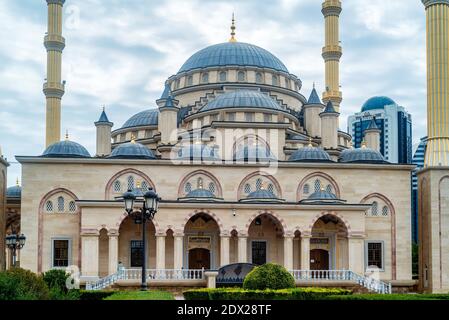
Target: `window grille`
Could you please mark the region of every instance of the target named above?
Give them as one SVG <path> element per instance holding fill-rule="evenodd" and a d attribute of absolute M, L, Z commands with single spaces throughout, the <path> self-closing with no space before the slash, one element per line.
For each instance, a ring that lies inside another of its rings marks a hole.
<path fill-rule="evenodd" d="M 373 202 L 372 207 L 372 216 L 378 216 L 378 204 L 377 202 Z"/>
<path fill-rule="evenodd" d="M 238 81 L 245 81 L 245 72 L 241 71 L 239 72 L 238 73 Z"/>
<path fill-rule="evenodd" d="M 57 202 L 58 206 L 58 210 L 59 212 L 63 212 L 65 208 L 65 201 L 63 197 L 58 197 Z"/>
<path fill-rule="evenodd" d="M 70 201 L 69 204 L 69 211 L 71 212 L 75 212 L 76 210 L 76 206 L 75 201 Z"/>
<path fill-rule="evenodd" d="M 135 185 L 134 178 L 133 176 L 129 176 L 128 179 L 128 190 L 133 190 Z"/>
<path fill-rule="evenodd" d="M 314 187 L 315 192 L 317 192 L 321 191 L 321 184 L 320 180 L 316 179 L 318 180 L 315 180 Z"/>
<path fill-rule="evenodd" d="M 216 189 L 215 184 L 211 182 L 210 184 L 209 182 L 209 191 L 214 194 L 215 194 Z"/>
<path fill-rule="evenodd" d="M 309 184 L 305 184 L 303 189 L 303 193 L 305 194 L 309 194 L 310 192 L 310 188 Z"/>
<path fill-rule="evenodd" d="M 251 193 L 251 186 L 250 184 L 246 184 L 244 188 L 245 193 L 247 194 Z"/>
<path fill-rule="evenodd" d="M 262 179 L 258 178 L 256 181 L 256 190 L 260 190 L 262 187 Z"/>
<path fill-rule="evenodd" d="M 192 190 L 192 186 L 190 182 L 187 182 L 185 185 L 185 191 L 186 193 L 190 193 Z"/>
<path fill-rule="evenodd" d="M 117 180 L 114 183 L 114 192 L 121 192 L 121 182 Z"/>
<path fill-rule="evenodd" d="M 46 204 L 46 211 L 49 212 L 53 212 L 53 202 L 51 201 L 47 201 Z"/>
<path fill-rule="evenodd" d="M 389 210 L 387 206 L 384 206 L 382 209 L 382 215 L 384 216 L 388 216 L 389 212 Z"/>

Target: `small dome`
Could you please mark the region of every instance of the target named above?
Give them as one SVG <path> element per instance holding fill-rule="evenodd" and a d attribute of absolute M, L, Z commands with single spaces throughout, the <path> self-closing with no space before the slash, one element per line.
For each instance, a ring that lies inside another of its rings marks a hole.
<path fill-rule="evenodd" d="M 158 109 L 149 109 L 151 110 L 146 110 L 136 114 L 126 121 L 122 127 L 122 129 L 127 128 L 137 127 L 144 126 L 149 126 L 158 125 L 158 121 L 159 111 Z"/>
<path fill-rule="evenodd" d="M 191 145 L 184 146 L 179 149 L 177 155 L 177 160 L 207 160 L 211 161 L 213 160 L 218 161 L 216 160 L 221 160 L 217 153 L 215 149 L 203 144 L 189 144 Z"/>
<path fill-rule="evenodd" d="M 249 194 L 245 199 L 242 199 L 239 201 L 244 202 L 282 202 L 283 200 L 278 198 L 274 193 L 268 190 L 264 189 L 259 189 Z"/>
<path fill-rule="evenodd" d="M 348 149 L 341 152 L 340 158 L 340 162 L 345 163 L 388 163 L 384 158 L 381 153 L 375 150 L 365 147 L 355 149 Z"/>
<path fill-rule="evenodd" d="M 193 55 L 183 64 L 178 73 L 185 72 L 196 69 L 212 67 L 235 66 L 253 66 L 263 68 L 267 68 L 288 73 L 288 70 L 280 60 L 272 54 L 266 50 L 257 46 L 251 44 L 240 42 L 228 42 L 214 45 L 204 48 Z"/>
<path fill-rule="evenodd" d="M 40 157 L 53 158 L 89 158 L 91 157 L 89 153 L 86 148 L 79 144 L 73 141 L 65 140 L 66 141 L 61 141 L 53 144 L 48 147 Z"/>
<path fill-rule="evenodd" d="M 312 147 L 308 146 L 310 147 L 304 147 L 297 150 L 290 156 L 289 161 L 294 162 L 333 162 L 330 157 L 328 153 L 323 149 L 321 148 Z"/>
<path fill-rule="evenodd" d="M 193 201 L 221 201 L 224 199 L 218 198 L 210 191 L 206 189 L 200 188 L 199 188 L 189 192 L 186 196 L 178 199 L 178 200 Z"/>
<path fill-rule="evenodd" d="M 382 96 L 378 96 L 370 98 L 366 101 L 362 107 L 361 111 L 364 112 L 372 110 L 380 109 L 384 109 L 385 106 L 392 105 L 396 105 L 395 101 L 388 97 Z"/>
<path fill-rule="evenodd" d="M 260 145 L 248 145 L 241 148 L 235 153 L 234 158 L 235 161 L 255 161 L 260 162 L 277 161 L 276 157 L 265 147 Z"/>
<path fill-rule="evenodd" d="M 124 159 L 157 159 L 151 149 L 139 143 L 129 142 L 130 143 L 125 143 L 117 146 L 107 158 Z"/>
<path fill-rule="evenodd" d="M 345 203 L 346 201 L 337 198 L 337 196 L 331 192 L 322 189 L 322 190 L 315 192 L 312 194 L 306 199 L 301 200 L 300 203 L 311 204 L 316 204 L 337 203 Z"/>
<path fill-rule="evenodd" d="M 272 98 L 268 95 L 255 90 L 237 90 L 225 93 L 219 96 L 201 108 L 200 112 L 229 108 L 253 108 L 270 109 L 278 111 L 284 111 L 284 109 Z"/>
<path fill-rule="evenodd" d="M 6 193 L 6 197 L 9 198 L 21 198 L 21 193 L 22 189 L 21 186 L 15 185 L 17 186 L 14 186 L 7 188 Z"/>

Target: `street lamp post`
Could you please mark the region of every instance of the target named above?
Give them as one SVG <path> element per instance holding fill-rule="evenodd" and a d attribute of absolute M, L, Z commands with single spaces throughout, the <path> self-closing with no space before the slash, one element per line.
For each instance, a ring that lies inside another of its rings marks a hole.
<path fill-rule="evenodd" d="M 157 212 L 160 200 L 161 200 L 159 196 L 154 191 L 151 187 L 145 193 L 139 192 L 143 195 L 136 195 L 132 190 L 128 190 L 122 197 L 124 201 L 125 206 L 125 210 L 129 216 L 133 216 L 136 224 L 142 224 L 142 244 L 143 248 L 142 255 L 142 267 L 141 290 L 147 290 L 146 271 L 146 221 L 149 220 L 149 221 L 153 220 L 155 215 Z M 134 206 L 136 201 L 142 203 L 142 207 L 134 211 Z"/>
<path fill-rule="evenodd" d="M 12 260 L 13 258 L 12 266 L 16 268 L 16 252 L 24 247 L 26 239 L 26 238 L 23 234 L 17 235 L 19 234 L 10 234 L 5 237 L 6 246 L 11 250 L 12 254 Z"/>

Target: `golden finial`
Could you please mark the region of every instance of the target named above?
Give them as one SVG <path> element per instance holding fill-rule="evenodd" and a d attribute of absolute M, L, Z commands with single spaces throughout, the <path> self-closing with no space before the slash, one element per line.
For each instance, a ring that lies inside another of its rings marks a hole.
<path fill-rule="evenodd" d="M 324 185 L 321 185 L 321 191 L 324 192 L 325 190 Z"/>
<path fill-rule="evenodd" d="M 260 190 L 265 190 L 265 184 L 266 183 L 262 182 L 260 188 Z"/>
<path fill-rule="evenodd" d="M 66 131 L 65 140 L 68 141 L 69 139 L 69 134 L 67 129 Z"/>
<path fill-rule="evenodd" d="M 16 181 L 16 185 L 19 186 L 20 186 L 19 182 L 19 178 L 17 177 Z"/>
<path fill-rule="evenodd" d="M 232 15 L 231 35 L 231 37 L 229 41 L 230 42 L 237 42 L 237 40 L 235 38 L 236 33 L 235 32 L 236 29 L 235 25 L 235 21 L 234 12 Z"/>
<path fill-rule="evenodd" d="M 199 180 L 198 184 L 198 188 L 201 189 L 203 189 L 203 181 L 201 180 Z"/>
<path fill-rule="evenodd" d="M 312 140 L 311 136 L 310 138 L 309 136 L 309 142 L 308 147 L 313 147 Z"/>
<path fill-rule="evenodd" d="M 137 181 L 136 184 L 137 189 L 140 189 L 141 187 L 141 182 L 139 181 Z"/>
<path fill-rule="evenodd" d="M 136 143 L 134 134 L 131 134 L 131 143 L 135 144 Z"/>

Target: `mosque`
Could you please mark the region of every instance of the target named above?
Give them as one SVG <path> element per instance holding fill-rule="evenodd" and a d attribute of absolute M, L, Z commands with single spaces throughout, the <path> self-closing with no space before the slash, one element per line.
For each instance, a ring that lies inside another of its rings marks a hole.
<path fill-rule="evenodd" d="M 325 24 L 325 44 L 322 52 L 325 68 L 325 89 L 320 98 L 316 87 L 305 97 L 301 91 L 302 82 L 272 53 L 255 45 L 237 41 L 234 18 L 229 41 L 207 47 L 193 54 L 161 87 L 162 94 L 153 107 L 133 115 L 120 127 L 115 127 L 104 109 L 96 123 L 96 154 L 92 155 L 80 144 L 60 137 L 61 102 L 65 90 L 61 75 L 62 53 L 66 43 L 62 35 L 62 11 L 65 0 L 48 0 L 48 32 L 44 39 L 48 57 L 47 81 L 44 85 L 46 100 L 46 148 L 40 155 L 15 157 L 22 165 L 22 188 L 7 189 L 10 194 L 15 193 L 20 205 L 14 212 L 20 216 L 20 229 L 28 239 L 20 254 L 20 266 L 35 272 L 44 272 L 52 268 L 79 267 L 81 282 L 99 286 L 117 272 L 119 266 L 125 270 L 128 282 L 137 279 L 143 250 L 141 226 L 124 212 L 124 204 L 116 199 L 129 189 L 137 193 L 153 188 L 162 199 L 154 219 L 146 225 L 148 282 L 195 284 L 205 280 L 206 271 L 237 263 L 263 264 L 269 261 L 283 265 L 293 273 L 298 284 L 320 278 L 320 284 L 327 281 L 365 279 L 367 272 L 376 272 L 378 293 L 413 287 L 411 264 L 411 166 L 387 162 L 380 153 L 379 130 L 373 119 L 361 148 L 352 148 L 350 135 L 339 129 L 340 108 L 344 108 L 339 78 L 339 63 L 343 53 L 339 40 L 339 19 L 342 8 L 340 0 L 325 0 L 322 7 Z M 431 9 L 448 11 L 449 3 L 445 1 L 424 1 Z"/>

